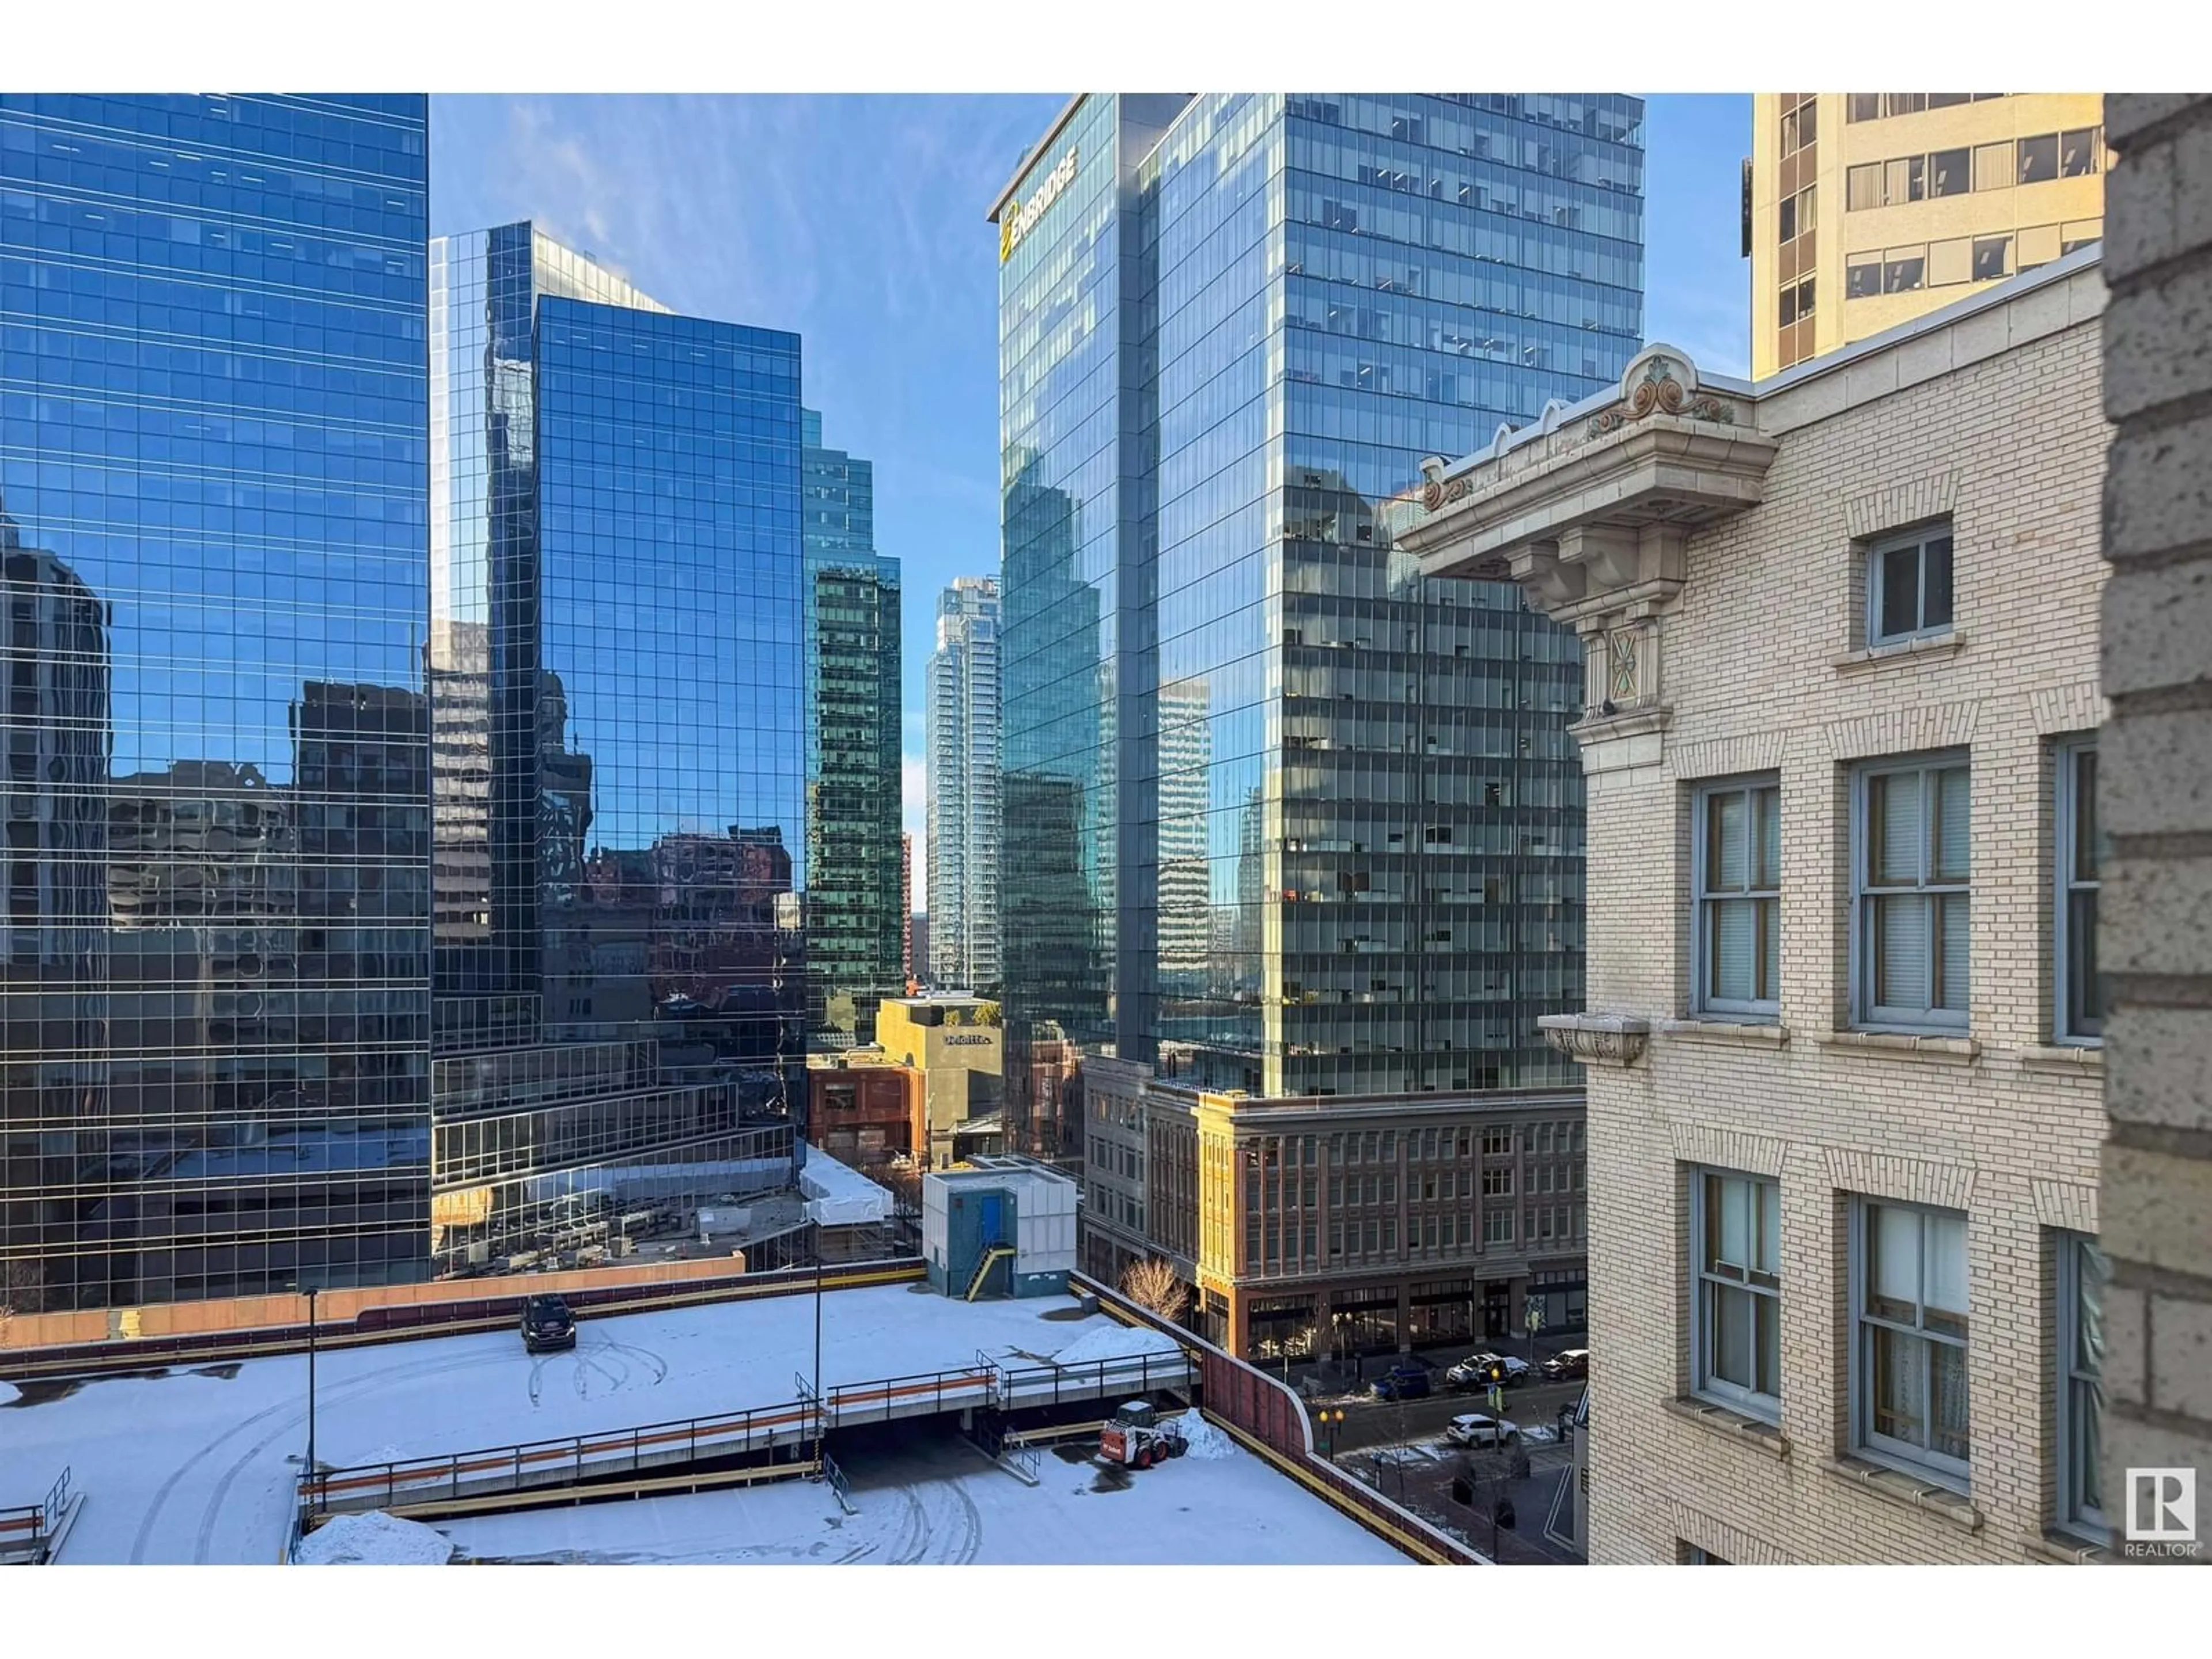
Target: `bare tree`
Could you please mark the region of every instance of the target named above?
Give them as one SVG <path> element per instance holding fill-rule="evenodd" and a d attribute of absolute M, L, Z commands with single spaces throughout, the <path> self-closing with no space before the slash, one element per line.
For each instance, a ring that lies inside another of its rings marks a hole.
<path fill-rule="evenodd" d="M 1161 1258 L 1149 1258 L 1130 1264 L 1120 1277 L 1121 1291 L 1139 1306 L 1171 1322 L 1179 1322 L 1188 1303 L 1188 1288 L 1178 1278 L 1170 1264 Z"/>

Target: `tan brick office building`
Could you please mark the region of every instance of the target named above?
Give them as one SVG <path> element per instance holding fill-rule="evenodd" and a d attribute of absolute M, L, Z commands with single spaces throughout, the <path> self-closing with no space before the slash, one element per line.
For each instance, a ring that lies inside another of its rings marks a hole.
<path fill-rule="evenodd" d="M 1579 1091 L 1552 1090 L 1264 1098 L 1194 1088 L 1153 1077 L 1143 1064 L 1109 1059 L 1085 1066 L 1082 1259 L 1085 1270 L 1109 1281 L 1140 1257 L 1163 1257 L 1195 1291 L 1185 1321 L 1206 1339 L 1255 1360 L 1393 1353 L 1415 1348 L 1497 1346 L 1521 1352 L 1531 1299 L 1555 1340 L 1587 1326 L 1586 1207 L 1583 1107 Z"/>
<path fill-rule="evenodd" d="M 1505 574 L 1585 639 L 1588 712 L 1577 730 L 1589 783 L 1589 1007 L 1545 1023 L 1588 1066 L 1592 1350 L 1589 1547 L 1594 1561 L 2007 1562 L 2081 1556 L 2098 1535 L 2098 1152 L 2104 1129 L 2095 933 L 2100 477 L 2107 435 L 2100 404 L 2100 276 L 2091 249 L 1757 386 L 1701 378 L 1683 353 L 1655 346 L 1632 365 L 1619 393 L 1563 410 L 1455 466 L 1437 463 L 1397 538 L 1435 572 Z"/>

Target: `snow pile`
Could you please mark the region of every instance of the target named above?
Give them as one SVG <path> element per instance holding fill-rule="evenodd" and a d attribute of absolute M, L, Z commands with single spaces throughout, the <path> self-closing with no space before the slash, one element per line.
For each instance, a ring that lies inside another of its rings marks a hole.
<path fill-rule="evenodd" d="M 1151 1328 L 1109 1325 L 1095 1328 L 1052 1356 L 1054 1364 L 1062 1367 L 1175 1352 L 1180 1346 L 1172 1338 Z"/>
<path fill-rule="evenodd" d="M 1207 1461 L 1217 1461 L 1235 1455 L 1236 1443 L 1222 1430 L 1194 1410 L 1184 1413 L 1177 1421 L 1186 1443 L 1186 1455 L 1190 1457 Z"/>
<path fill-rule="evenodd" d="M 1559 1437 L 1558 1431 L 1553 1428 L 1544 1425 L 1529 1425 L 1521 1430 L 1523 1439 L 1529 1443 L 1550 1443 L 1557 1441 Z"/>
<path fill-rule="evenodd" d="M 428 1526 L 379 1511 L 337 1516 L 299 1543 L 295 1560 L 301 1565 L 445 1565 L 450 1561 L 454 1547 L 444 1534 Z"/>
<path fill-rule="evenodd" d="M 20 1398 L 20 1391 L 11 1385 L 3 1381 L 0 1381 L 0 1407 L 10 1406 Z"/>

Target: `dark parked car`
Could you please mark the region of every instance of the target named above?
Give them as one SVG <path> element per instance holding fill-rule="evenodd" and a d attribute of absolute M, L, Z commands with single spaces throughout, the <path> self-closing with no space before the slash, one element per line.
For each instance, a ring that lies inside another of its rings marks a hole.
<path fill-rule="evenodd" d="M 1401 1364 L 1395 1366 L 1371 1386 L 1374 1395 L 1377 1400 L 1387 1401 L 1425 1398 L 1432 1393 L 1431 1379 L 1426 1370 L 1416 1364 Z"/>
<path fill-rule="evenodd" d="M 1556 1382 L 1583 1378 L 1589 1376 L 1589 1352 L 1586 1349 L 1571 1349 L 1565 1351 L 1544 1364 L 1543 1370 L 1547 1381 Z"/>
<path fill-rule="evenodd" d="M 571 1311 L 561 1296 L 547 1294 L 528 1297 L 522 1310 L 520 1325 L 527 1352 L 533 1353 L 550 1350 L 574 1348 L 576 1342 L 576 1322 Z"/>

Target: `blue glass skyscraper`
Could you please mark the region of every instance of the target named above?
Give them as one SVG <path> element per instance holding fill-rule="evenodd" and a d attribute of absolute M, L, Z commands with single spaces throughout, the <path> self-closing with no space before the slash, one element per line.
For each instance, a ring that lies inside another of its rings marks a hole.
<path fill-rule="evenodd" d="M 1381 504 L 1417 483 L 1425 455 L 1458 455 L 1620 376 L 1642 332 L 1642 105 L 1622 95 L 1099 95 L 1079 96 L 1030 154 L 992 211 L 1000 230 L 1005 702 L 1002 906 L 1010 1134 L 1035 1151 L 1072 1151 L 1073 1127 L 1041 1107 L 1057 1075 L 1095 1054 L 1152 1063 L 1161 1073 L 1256 1096 L 1380 1095 L 1571 1083 L 1568 1066 L 1539 1040 L 1536 1016 L 1580 1006 L 1582 778 L 1565 730 L 1579 704 L 1579 653 L 1571 635 L 1525 611 L 1510 586 L 1422 579 L 1391 547 Z"/>
<path fill-rule="evenodd" d="M 0 1302 L 25 1311 L 416 1279 L 426 1271 L 429 1214 L 429 765 L 424 692 L 426 100 L 419 95 L 106 97 L 0 95 L 0 561 L 5 602 L 4 957 L 0 969 Z"/>
<path fill-rule="evenodd" d="M 594 263 L 520 223 L 432 245 L 430 678 L 437 841 L 436 1260 L 453 1271 L 535 1241 L 588 1197 L 593 1203 L 718 1193 L 790 1165 L 793 1119 L 804 1109 L 805 750 L 799 339 L 793 335 L 675 315 Z"/>

